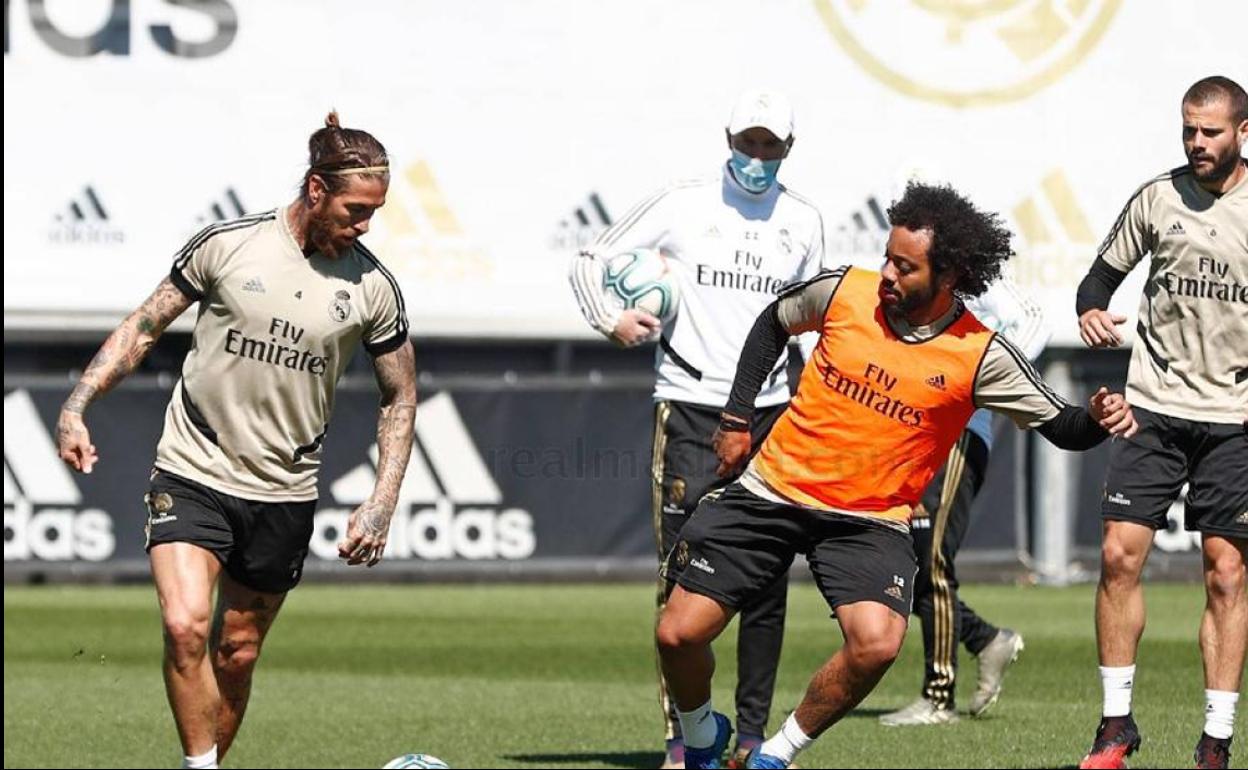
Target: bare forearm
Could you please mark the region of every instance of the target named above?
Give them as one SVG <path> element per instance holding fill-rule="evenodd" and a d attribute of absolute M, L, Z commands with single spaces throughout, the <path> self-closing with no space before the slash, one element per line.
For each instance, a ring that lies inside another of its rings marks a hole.
<path fill-rule="evenodd" d="M 190 300 L 166 278 L 140 307 L 128 316 L 107 339 L 88 365 L 78 383 L 63 406 L 64 411 L 81 414 L 95 398 L 116 386 L 119 382 L 136 369 L 149 352 L 165 328 L 190 304 Z"/>
<path fill-rule="evenodd" d="M 380 357 L 375 361 L 376 373 L 382 396 L 377 429 L 378 461 L 377 478 L 372 499 L 390 508 L 396 503 L 412 450 L 417 398 L 415 379 L 414 354 L 411 345 L 407 344 L 393 352 Z"/>
<path fill-rule="evenodd" d="M 129 374 L 134 371 L 150 350 L 156 338 L 150 335 L 150 321 L 136 312 L 129 317 L 110 335 L 91 361 L 63 406 L 65 411 L 81 414 L 95 398 L 111 389 Z"/>
<path fill-rule="evenodd" d="M 377 477 L 373 495 L 373 499 L 393 507 L 397 501 L 399 491 L 410 457 L 413 441 L 416 406 L 413 399 L 411 403 L 394 403 L 382 406 L 379 413 L 377 440 L 379 453 Z"/>

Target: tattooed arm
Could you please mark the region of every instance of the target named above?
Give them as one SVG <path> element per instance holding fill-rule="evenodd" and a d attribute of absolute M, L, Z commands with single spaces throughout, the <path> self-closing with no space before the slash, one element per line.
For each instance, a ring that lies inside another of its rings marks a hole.
<path fill-rule="evenodd" d="M 108 338 L 92 360 L 61 409 L 56 430 L 59 454 L 62 460 L 76 470 L 89 474 L 98 458 L 83 419 L 86 408 L 99 396 L 111 389 L 137 367 L 169 324 L 194 302 L 166 277 L 144 303 L 126 318 Z"/>
<path fill-rule="evenodd" d="M 386 544 L 391 520 L 412 449 L 417 397 L 413 346 L 405 341 L 399 348 L 374 358 L 374 367 L 381 394 L 377 440 L 379 457 L 376 481 L 373 494 L 350 515 L 346 539 L 339 546 L 339 555 L 352 564 L 366 563 L 371 567 L 380 561 Z"/>

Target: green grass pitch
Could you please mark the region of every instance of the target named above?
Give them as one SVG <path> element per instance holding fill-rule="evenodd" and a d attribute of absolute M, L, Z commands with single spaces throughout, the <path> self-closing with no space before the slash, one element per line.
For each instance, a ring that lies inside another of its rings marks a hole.
<path fill-rule="evenodd" d="M 434 754 L 456 767 L 657 767 L 661 745 L 651 636 L 653 589 L 644 584 L 582 585 L 500 586 L 303 586 L 291 594 L 263 652 L 248 714 L 227 767 L 376 767 L 406 751 Z M 154 592 L 144 587 L 4 588 L 4 767 L 174 767 L 182 757 L 161 684 L 159 622 Z M 962 596 L 990 620 L 1022 631 L 1028 648 L 1010 672 L 1001 700 L 984 719 L 937 727 L 883 729 L 875 717 L 917 696 L 923 653 L 915 619 L 900 659 L 868 700 L 800 757 L 803 767 L 1073 767 L 1086 749 L 1099 716 L 1100 696 L 1092 621 L 1093 587 L 1051 588 L 969 586 Z M 1148 585 L 1149 622 L 1139 660 L 1134 712 L 1146 740 L 1132 767 L 1187 766 L 1203 723 L 1203 685 L 1196 633 L 1204 598 L 1200 585 Z M 796 704 L 812 671 L 841 644 L 839 631 L 810 582 L 792 587 L 787 634 L 771 727 Z M 715 691 L 716 708 L 731 713 L 735 673 L 733 628 L 717 643 L 720 665 Z M 964 706 L 974 685 L 975 664 L 963 651 L 959 703 Z"/>

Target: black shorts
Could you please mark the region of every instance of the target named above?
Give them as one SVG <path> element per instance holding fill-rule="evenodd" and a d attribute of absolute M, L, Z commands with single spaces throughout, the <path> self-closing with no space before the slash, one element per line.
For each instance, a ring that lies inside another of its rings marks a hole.
<path fill-rule="evenodd" d="M 146 550 L 163 543 L 187 542 L 211 551 L 231 577 L 246 587 L 265 593 L 284 593 L 292 589 L 300 580 L 312 533 L 316 501 L 275 503 L 247 500 L 220 493 L 196 482 L 162 470 L 156 470 L 144 500 L 147 507 Z"/>
<path fill-rule="evenodd" d="M 716 472 L 719 462 L 711 442 L 720 422 L 721 409 L 677 401 L 661 401 L 656 404 L 656 436 L 655 451 L 663 453 L 656 460 L 660 464 L 662 482 L 661 499 L 663 514 L 685 516 L 693 513 L 702 497 L 708 493 L 726 486 L 734 479 L 719 477 Z M 751 453 L 757 452 L 775 423 L 788 407 L 786 402 L 775 406 L 756 408 L 751 421 Z"/>
<path fill-rule="evenodd" d="M 765 501 L 734 482 L 721 493 L 707 496 L 681 531 L 679 539 L 667 558 L 663 568 L 664 577 L 692 592 L 702 594 L 735 609 L 747 606 L 791 567 L 795 554 L 804 553 L 820 591 L 831 609 L 861 601 L 880 602 L 906 618 L 910 614 L 917 566 L 910 535 L 878 524 L 831 516 L 793 506 Z"/>
<path fill-rule="evenodd" d="M 1139 426 L 1138 432 L 1129 439 L 1115 439 L 1111 446 L 1102 506 L 1103 519 L 1135 522 L 1157 529 L 1166 528 L 1168 510 L 1186 481 L 1189 486 L 1185 506 L 1185 525 L 1186 530 L 1237 538 L 1248 538 L 1248 434 L 1242 425 L 1199 422 L 1173 417 L 1134 406 L 1133 411 Z"/>

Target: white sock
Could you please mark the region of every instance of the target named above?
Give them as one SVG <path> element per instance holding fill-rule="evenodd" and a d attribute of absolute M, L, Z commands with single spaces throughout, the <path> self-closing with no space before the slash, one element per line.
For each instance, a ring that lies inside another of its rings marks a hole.
<path fill-rule="evenodd" d="M 217 768 L 217 747 L 215 744 L 209 751 L 197 756 L 185 756 L 182 765 L 183 768 Z"/>
<path fill-rule="evenodd" d="M 808 747 L 814 739 L 806 735 L 799 726 L 795 714 L 790 714 L 776 735 L 764 742 L 759 749 L 759 753 L 779 758 L 787 764 L 791 764 L 798 753 Z"/>
<path fill-rule="evenodd" d="M 1204 732 L 1211 737 L 1221 739 L 1230 739 L 1233 734 L 1233 724 L 1239 693 L 1232 691 L 1222 691 L 1206 689 L 1206 713 Z"/>
<path fill-rule="evenodd" d="M 1136 665 L 1121 667 L 1112 667 L 1100 666 L 1099 670 L 1102 681 L 1104 698 L 1103 703 L 1103 717 L 1117 717 L 1130 715 L 1131 709 L 1132 689 Z"/>
<path fill-rule="evenodd" d="M 717 735 L 717 723 L 713 716 L 711 701 L 708 700 L 704 705 L 688 712 L 677 710 L 678 715 L 686 748 L 701 749 L 709 748 L 714 745 Z"/>

